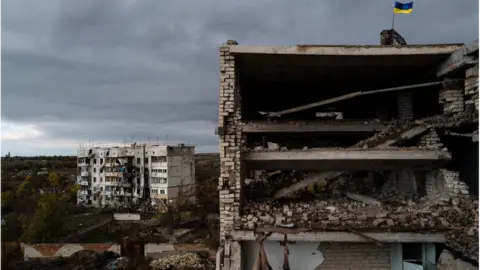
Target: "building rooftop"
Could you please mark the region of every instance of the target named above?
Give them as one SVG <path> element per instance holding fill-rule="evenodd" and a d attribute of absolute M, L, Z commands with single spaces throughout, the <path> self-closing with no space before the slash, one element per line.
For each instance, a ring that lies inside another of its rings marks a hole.
<path fill-rule="evenodd" d="M 304 55 L 358 56 L 385 55 L 406 55 L 439 54 L 449 54 L 465 46 L 465 44 L 455 43 L 453 44 L 431 44 L 401 45 L 315 45 L 276 46 L 259 46 L 237 45 L 230 45 L 230 54 L 253 54 Z"/>

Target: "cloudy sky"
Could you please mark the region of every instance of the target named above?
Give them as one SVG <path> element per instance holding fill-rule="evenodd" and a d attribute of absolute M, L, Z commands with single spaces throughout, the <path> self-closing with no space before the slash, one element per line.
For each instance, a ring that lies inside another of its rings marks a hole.
<path fill-rule="evenodd" d="M 90 142 L 109 144 L 135 141 L 165 141 L 167 135 L 169 143 L 184 142 L 197 144 L 197 152 L 218 151 L 218 138 L 214 135 L 217 119 L 219 68 L 218 46 L 229 39 L 237 40 L 240 44 L 259 45 L 334 44 L 378 44 L 380 31 L 391 27 L 393 0 L 353 0 L 245 0 L 239 1 L 199 0 L 41 0 L 2 0 L 1 27 L 1 70 L 2 74 L 1 103 L 1 151 L 3 155 L 9 151 L 14 155 L 58 154 L 74 154 L 81 143 L 86 145 Z M 395 28 L 404 36 L 408 43 L 447 43 L 468 42 L 478 38 L 478 0 L 416 0 L 414 4 L 414 13 L 410 15 L 397 15 Z"/>

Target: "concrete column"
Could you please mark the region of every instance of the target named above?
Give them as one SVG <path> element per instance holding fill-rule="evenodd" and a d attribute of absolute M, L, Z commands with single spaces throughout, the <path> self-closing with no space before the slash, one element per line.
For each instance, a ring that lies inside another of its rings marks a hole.
<path fill-rule="evenodd" d="M 411 120 L 414 118 L 413 109 L 413 104 L 412 93 L 407 91 L 400 91 L 402 92 L 397 92 L 397 98 L 398 118 L 401 120 Z"/>
<path fill-rule="evenodd" d="M 447 79 L 446 79 L 443 85 L 443 89 L 440 90 L 439 97 L 439 102 L 443 107 L 443 114 L 450 115 L 462 112 L 464 111 L 464 100 L 463 87 L 462 83 L 457 82 L 453 82 Z"/>
<path fill-rule="evenodd" d="M 242 251 L 240 243 L 236 241 L 233 241 L 227 240 L 224 245 L 224 249 L 223 268 L 220 270 L 243 270 L 242 255 Z"/>

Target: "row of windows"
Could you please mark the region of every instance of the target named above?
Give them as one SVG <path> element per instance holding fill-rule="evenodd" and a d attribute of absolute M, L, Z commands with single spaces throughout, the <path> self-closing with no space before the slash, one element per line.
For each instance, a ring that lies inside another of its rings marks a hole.
<path fill-rule="evenodd" d="M 152 169 L 152 172 L 165 173 L 167 173 L 167 169 Z"/>
<path fill-rule="evenodd" d="M 165 156 L 152 156 L 151 158 L 151 162 L 154 163 L 163 162 L 167 162 L 167 157 Z M 116 158 L 106 158 L 105 161 L 107 163 L 111 163 L 116 162 Z M 87 159 L 85 158 L 79 158 L 78 161 L 78 163 L 83 163 L 87 161 Z M 99 159 L 99 164 L 102 165 L 103 165 L 104 159 L 102 158 Z M 137 165 L 141 163 L 141 158 L 137 158 L 136 161 Z M 93 164 L 97 164 L 97 158 L 94 158 L 93 160 Z M 147 164 L 148 164 L 148 158 L 144 158 L 144 163 Z"/>
<path fill-rule="evenodd" d="M 151 177 L 151 184 L 166 184 L 167 182 L 167 178 L 159 177 Z"/>
<path fill-rule="evenodd" d="M 166 190 L 164 189 L 151 189 L 151 193 L 154 194 L 166 194 Z"/>

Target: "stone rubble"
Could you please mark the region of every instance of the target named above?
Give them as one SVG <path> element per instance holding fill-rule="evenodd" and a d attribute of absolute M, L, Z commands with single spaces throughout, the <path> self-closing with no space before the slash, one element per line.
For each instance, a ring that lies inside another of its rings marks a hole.
<path fill-rule="evenodd" d="M 149 265 L 150 265 L 151 269 L 158 270 L 176 270 L 174 269 L 182 270 L 186 269 L 191 270 L 202 270 L 215 269 L 213 263 L 203 258 L 199 255 L 195 253 L 186 253 L 184 254 L 172 255 L 170 256 L 151 261 Z"/>
<path fill-rule="evenodd" d="M 479 244 L 478 240 L 479 232 L 479 221 L 478 204 L 478 200 L 476 200 L 468 207 L 462 208 L 466 213 L 470 215 L 470 223 L 466 223 L 462 226 L 456 229 L 451 231 L 446 234 L 447 242 L 447 246 L 450 246 L 454 250 L 461 253 L 465 257 L 475 261 L 478 263 L 479 259 Z"/>
<path fill-rule="evenodd" d="M 478 214 L 478 200 L 474 201 L 466 199 L 428 201 L 424 198 L 417 200 L 404 200 L 391 194 L 385 196 L 382 200 L 382 206 L 369 206 L 365 203 L 358 202 L 347 199 L 334 199 L 316 200 L 312 202 L 291 202 L 287 203 L 275 202 L 249 202 L 244 209 L 239 228 L 245 230 L 251 230 L 257 227 L 266 227 L 279 226 L 293 223 L 296 227 L 309 228 L 313 230 L 346 230 L 351 229 L 362 230 L 376 229 L 414 231 L 448 230 L 463 227 L 467 224 L 474 224 L 474 217 L 471 211 L 462 210 L 475 208 Z M 473 233 L 478 235 L 478 230 Z"/>

